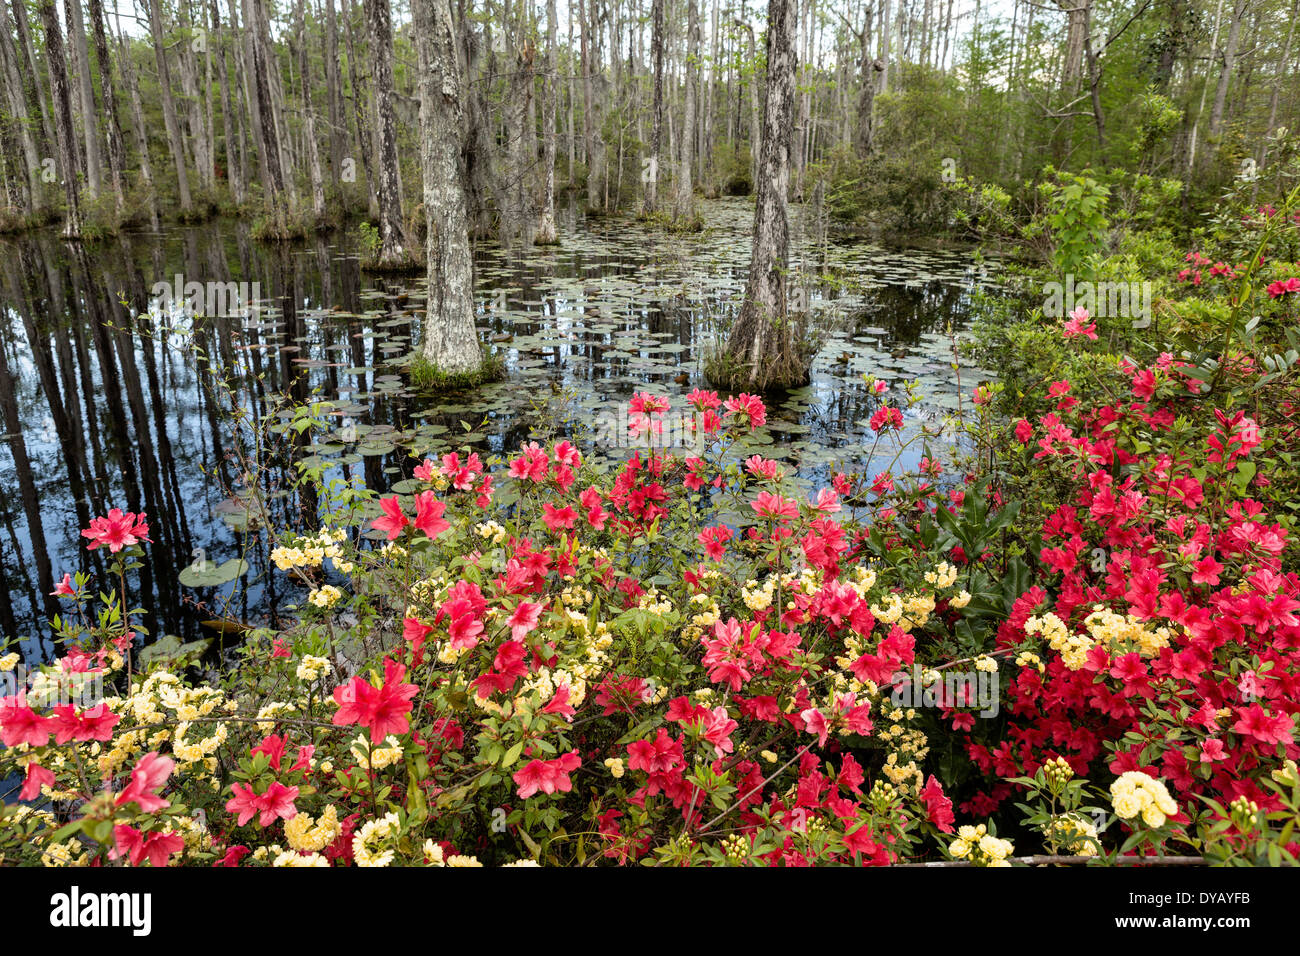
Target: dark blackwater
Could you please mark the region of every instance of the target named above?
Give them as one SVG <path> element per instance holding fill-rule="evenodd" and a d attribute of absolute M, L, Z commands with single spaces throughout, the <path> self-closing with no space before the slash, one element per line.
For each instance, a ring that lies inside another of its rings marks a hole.
<path fill-rule="evenodd" d="M 361 273 L 354 243 L 343 234 L 295 245 L 257 243 L 244 223 L 227 221 L 76 246 L 49 235 L 0 241 L 0 522 L 0 628 L 32 659 L 50 654 L 48 617 L 61 609 L 50 593 L 65 572 L 90 571 L 102 583 L 106 557 L 86 549 L 78 531 L 113 507 L 147 514 L 153 542 L 131 588 L 151 635 L 204 636 L 203 620 L 222 617 L 252 624 L 273 623 L 287 596 L 257 534 L 245 534 L 238 495 L 249 431 L 236 443 L 232 404 L 260 417 L 275 409 L 280 396 L 330 402 L 334 433 L 295 453 L 330 465 L 332 476 L 356 478 L 383 490 L 408 476 L 418 457 L 468 445 L 489 454 L 506 455 L 550 419 L 597 461 L 626 455 L 616 431 L 598 426 L 639 389 L 679 397 L 706 384 L 699 370 L 704 356 L 723 336 L 744 288 L 752 207 L 745 199 L 703 203 L 708 230 L 701 237 L 665 237 L 622 218 L 585 222 L 570 213 L 557 248 L 512 251 L 486 244 L 476 250 L 480 329 L 506 361 L 507 379 L 474 392 L 435 400 L 412 394 L 401 363 L 418 343 L 423 277 L 380 279 Z M 796 303 L 806 310 L 821 343 L 810 386 L 771 399 L 770 424 L 752 439 L 756 452 L 785 461 L 809 489 L 838 467 L 881 470 L 894 452 L 866 459 L 875 439 L 866 422 L 880 401 L 863 384 L 864 373 L 890 381 L 895 401 L 903 379 L 919 380 L 926 399 L 907 413 L 909 434 L 937 425 L 958 403 L 952 339 L 967 324 L 975 291 L 991 281 L 971 253 L 888 249 L 865 243 L 828 243 L 796 227 L 802 264 L 792 278 Z M 276 524 L 312 526 L 316 503 L 291 493 L 287 458 L 274 458 L 261 483 Z M 251 566 L 241 580 L 220 588 L 186 588 L 177 576 L 198 558 L 219 563 L 243 554 Z M 205 291 L 195 315 L 182 311 L 176 299 L 195 281 Z M 894 467 L 906 467 L 937 447 L 915 442 Z M 964 394 L 989 373 L 962 368 Z"/>

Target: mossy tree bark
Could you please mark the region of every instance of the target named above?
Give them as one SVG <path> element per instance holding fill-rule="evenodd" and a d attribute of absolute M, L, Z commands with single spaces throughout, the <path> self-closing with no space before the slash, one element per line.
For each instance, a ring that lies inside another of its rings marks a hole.
<path fill-rule="evenodd" d="M 656 212 L 659 158 L 662 146 L 663 108 L 664 91 L 663 86 L 664 0 L 652 0 L 651 54 L 653 77 L 652 123 L 650 153 L 646 166 L 643 171 L 644 183 L 643 214 L 649 216 Z"/>
<path fill-rule="evenodd" d="M 534 235 L 534 243 L 540 245 L 551 245 L 558 242 L 554 200 L 558 102 L 559 94 L 557 47 L 557 23 L 556 0 L 547 0 L 547 51 L 543 115 L 542 202 L 537 228 Z"/>
<path fill-rule="evenodd" d="M 45 35 L 53 102 L 54 121 L 59 157 L 58 170 L 64 182 L 66 197 L 65 223 L 62 234 L 66 238 L 80 238 L 82 225 L 79 199 L 78 170 L 73 124 L 71 100 L 62 32 L 54 0 L 40 0 L 39 15 Z"/>
<path fill-rule="evenodd" d="M 676 169 L 673 214 L 676 225 L 686 227 L 693 223 L 695 216 L 692 175 L 692 168 L 694 161 L 694 140 L 696 135 L 700 39 L 700 31 L 697 0 L 688 0 L 687 54 L 684 66 L 685 77 L 683 122 L 679 146 L 679 159 Z"/>
<path fill-rule="evenodd" d="M 400 265 L 408 260 L 402 221 L 397 146 L 397 124 L 394 105 L 393 40 L 389 0 L 364 0 L 365 11 L 372 57 L 374 92 L 378 122 L 378 164 L 379 241 L 378 262 L 379 266 Z"/>
<path fill-rule="evenodd" d="M 456 56 L 456 37 L 448 0 L 412 0 L 413 25 L 418 46 L 422 169 L 427 236 L 428 290 L 422 355 L 437 371 L 449 375 L 473 374 L 483 365 L 474 321 L 473 268 L 468 232 L 467 202 L 464 188 L 463 149 L 463 87 Z"/>
<path fill-rule="evenodd" d="M 753 251 L 744 300 L 729 339 L 721 365 L 720 384 L 755 390 L 799 384 L 807 380 L 807 370 L 789 320 L 786 279 L 789 241 L 788 200 L 793 111 L 795 88 L 795 0 L 769 0 L 766 87 L 753 235 Z"/>

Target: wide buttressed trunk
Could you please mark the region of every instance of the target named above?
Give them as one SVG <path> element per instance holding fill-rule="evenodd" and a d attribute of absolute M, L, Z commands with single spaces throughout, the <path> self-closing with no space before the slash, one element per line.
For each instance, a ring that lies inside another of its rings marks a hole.
<path fill-rule="evenodd" d="M 463 114 L 463 86 L 456 57 L 456 38 L 448 0 L 412 0 L 413 23 L 419 48 L 421 152 L 427 239 L 428 295 L 424 330 L 423 357 L 439 372 L 450 375 L 473 374 L 481 368 L 482 358 L 474 322 L 473 269 L 468 233 L 468 217 L 462 164 Z"/>
<path fill-rule="evenodd" d="M 756 390 L 800 384 L 807 380 L 807 367 L 790 320 L 787 281 L 789 234 L 787 193 L 789 184 L 795 86 L 795 0 L 769 0 L 766 91 L 758 173 L 751 265 L 744 299 L 715 378 L 730 387 Z"/>

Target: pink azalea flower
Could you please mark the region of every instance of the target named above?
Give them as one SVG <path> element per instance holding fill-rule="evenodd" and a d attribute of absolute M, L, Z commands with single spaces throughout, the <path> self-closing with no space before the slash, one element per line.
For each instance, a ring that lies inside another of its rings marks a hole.
<path fill-rule="evenodd" d="M 361 676 L 354 676 L 350 682 L 335 689 L 332 696 L 340 705 L 333 718 L 333 724 L 340 726 L 359 724 L 369 728 L 372 742 L 377 744 L 391 734 L 405 734 L 409 728 L 408 715 L 412 708 L 411 699 L 419 692 L 417 685 L 402 682 L 406 667 L 385 658 L 385 679 L 383 685 L 377 688 Z"/>
<path fill-rule="evenodd" d="M 117 553 L 126 547 L 132 546 L 140 542 L 152 543 L 148 536 L 149 530 L 145 514 L 123 513 L 119 508 L 113 508 L 106 517 L 97 517 L 92 520 L 88 529 L 81 532 L 82 536 L 90 539 L 91 543 L 86 546 L 92 551 L 106 544 L 112 553 Z"/>
<path fill-rule="evenodd" d="M 751 503 L 751 508 L 761 517 L 783 520 L 795 518 L 798 514 L 798 506 L 795 501 L 783 498 L 779 495 L 764 491 L 759 493 L 756 500 Z"/>
<path fill-rule="evenodd" d="M 391 541 L 397 538 L 409 521 L 402 510 L 398 497 L 394 495 L 386 499 L 380 499 L 379 503 L 384 513 L 382 517 L 376 519 L 371 522 L 372 528 L 386 533 L 387 539 Z"/>
<path fill-rule="evenodd" d="M 165 834 L 161 833 L 144 834 L 136 828 L 128 825 L 117 825 L 114 829 L 115 846 L 109 853 L 110 860 L 126 856 L 132 866 L 139 866 L 147 859 L 152 867 L 166 867 L 171 856 L 184 849 L 184 840 L 180 833 Z"/>
<path fill-rule="evenodd" d="M 413 526 L 431 539 L 435 538 L 451 527 L 450 523 L 443 519 L 446 506 L 445 502 L 438 500 L 434 492 L 430 490 L 419 493 L 416 497 L 417 515 Z"/>
<path fill-rule="evenodd" d="M 175 767 L 174 761 L 155 752 L 151 752 L 141 757 L 132 770 L 128 784 L 116 798 L 115 805 L 120 806 L 124 804 L 134 802 L 142 812 L 153 813 L 170 805 L 169 801 L 156 795 L 156 791 L 165 783 Z"/>
<path fill-rule="evenodd" d="M 256 794 L 250 784 L 232 784 L 232 791 L 235 796 L 227 802 L 226 808 L 229 812 L 238 814 L 237 825 L 242 826 L 257 815 L 259 825 L 263 827 L 271 826 L 277 818 L 288 820 L 296 816 L 297 812 L 294 802 L 299 793 L 299 787 L 288 787 L 274 780 L 263 794 Z"/>
<path fill-rule="evenodd" d="M 19 801 L 26 801 L 33 800 L 40 796 L 42 786 L 53 786 L 56 779 L 54 773 L 33 761 L 27 764 L 24 784 L 19 793 Z"/>
<path fill-rule="evenodd" d="M 559 510 L 549 503 L 543 503 L 543 521 L 551 532 L 557 533 L 561 530 L 573 529 L 577 517 L 576 513 L 572 507 L 567 505 Z"/>
<path fill-rule="evenodd" d="M 512 640 L 520 640 L 537 627 L 544 604 L 539 603 L 521 602 L 512 614 L 508 621 L 511 630 Z"/>
<path fill-rule="evenodd" d="M 578 768 L 581 762 L 576 749 L 546 762 L 536 758 L 512 775 L 518 787 L 518 794 L 521 799 L 527 799 L 540 791 L 546 794 L 571 791 L 572 787 L 569 773 Z"/>
<path fill-rule="evenodd" d="M 1226 760 L 1228 755 L 1225 750 L 1222 740 L 1215 738 L 1208 738 L 1202 745 L 1200 756 L 1200 762 L 1205 763 L 1209 763 Z"/>
<path fill-rule="evenodd" d="M 743 424 L 748 424 L 751 430 L 761 427 L 766 423 L 766 409 L 764 404 L 758 396 L 743 393 L 735 397 L 727 399 L 724 404 L 727 417 L 733 416 Z"/>
<path fill-rule="evenodd" d="M 1064 337 L 1069 338 L 1083 336 L 1093 340 L 1098 339 L 1095 322 L 1085 325 L 1089 319 L 1089 313 L 1085 308 L 1080 307 L 1069 313 L 1069 318 L 1064 327 Z"/>

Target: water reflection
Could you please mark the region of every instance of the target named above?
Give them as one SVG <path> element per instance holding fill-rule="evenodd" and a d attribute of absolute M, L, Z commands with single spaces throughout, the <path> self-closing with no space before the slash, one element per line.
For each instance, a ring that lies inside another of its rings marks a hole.
<path fill-rule="evenodd" d="M 398 367 L 418 340 L 423 280 L 376 280 L 363 274 L 345 236 L 294 246 L 256 244 L 243 223 L 222 223 L 77 247 L 47 236 L 0 242 L 0 426 L 5 434 L 0 459 L 0 627 L 30 654 L 49 651 L 45 618 L 60 609 L 50 593 L 65 571 L 104 573 L 104 557 L 83 547 L 77 531 L 112 507 L 147 513 L 154 540 L 132 596 L 150 633 L 200 637 L 205 618 L 269 621 L 284 598 L 257 535 L 246 535 L 244 431 L 231 422 L 237 408 L 263 417 L 287 394 L 300 403 L 315 395 L 337 401 L 338 429 L 330 440 L 295 439 L 263 477 L 270 522 L 289 527 L 311 527 L 319 503 L 292 490 L 291 456 L 328 462 L 337 473 L 383 489 L 410 475 L 411 452 L 436 453 L 464 444 L 503 454 L 528 438 L 542 406 L 564 407 L 567 431 L 586 441 L 589 455 L 623 457 L 616 441 L 590 427 L 642 388 L 679 396 L 703 385 L 701 359 L 724 333 L 744 287 L 752 206 L 740 199 L 706 204 L 707 234 L 683 239 L 656 235 L 624 219 L 584 224 L 569 212 L 559 247 L 522 253 L 485 245 L 476 251 L 480 327 L 507 359 L 506 381 L 435 403 L 411 394 Z M 960 330 L 969 313 L 971 291 L 989 280 L 968 254 L 890 251 L 862 243 L 808 244 L 797 284 L 822 343 L 810 386 L 777 398 L 755 446 L 792 464 L 805 479 L 823 479 L 833 463 L 860 461 L 873 438 L 865 423 L 878 401 L 861 386 L 863 372 L 894 381 L 920 378 L 929 397 L 920 414 L 937 416 L 955 405 L 949 327 Z M 256 283 L 260 298 L 255 313 L 188 316 L 151 293 L 179 275 L 184 281 Z M 198 555 L 217 563 L 243 554 L 252 566 L 240 589 L 196 590 L 181 586 L 177 575 Z M 983 373 L 963 369 L 967 389 Z"/>

